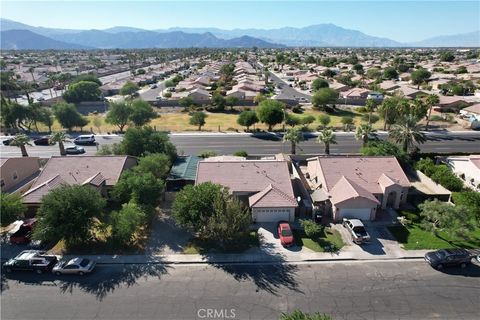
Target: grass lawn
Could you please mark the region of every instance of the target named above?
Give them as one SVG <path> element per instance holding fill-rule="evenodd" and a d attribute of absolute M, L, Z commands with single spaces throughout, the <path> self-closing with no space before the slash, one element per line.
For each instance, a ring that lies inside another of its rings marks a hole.
<path fill-rule="evenodd" d="M 155 126 L 159 131 L 179 132 L 184 131 L 197 131 L 199 127 L 188 124 L 190 117 L 187 113 L 179 112 L 173 113 L 164 113 L 150 123 L 151 126 Z M 202 131 L 218 132 L 219 130 L 223 132 L 228 131 L 233 131 L 237 130 L 243 132 L 246 128 L 237 124 L 238 113 L 208 113 L 205 126 L 202 127 Z M 82 129 L 87 132 L 104 133 L 117 131 L 118 127 L 105 122 L 105 116 L 102 114 L 94 115 L 92 114 L 86 117 L 90 122 Z M 340 130 L 343 128 L 341 121 L 342 116 L 350 116 L 354 118 L 354 124 L 357 125 L 361 123 L 361 113 L 341 110 L 337 110 L 337 112 L 330 114 L 331 120 L 330 126 Z M 297 116 L 301 117 L 311 115 L 315 117 L 316 121 L 307 127 L 311 130 L 316 130 L 319 125 L 318 116 L 326 113 L 324 112 L 309 109 Z M 63 130 L 58 122 L 55 120 L 51 131 L 59 131 Z M 261 123 L 257 123 L 254 127 L 261 130 L 267 130 L 267 126 Z M 383 122 L 380 120 L 372 126 L 377 129 L 383 128 Z M 42 132 L 47 132 L 49 128 L 39 123 L 39 130 Z M 280 130 L 283 125 L 277 125 L 272 129 Z M 99 123 L 99 127 L 95 126 L 95 119 Z"/>
<path fill-rule="evenodd" d="M 414 223 L 409 226 L 394 226 L 388 227 L 389 230 L 399 243 L 403 244 L 403 248 L 408 250 L 423 249 L 437 249 L 457 247 L 468 248 L 480 248 L 480 227 L 470 234 L 471 240 L 467 240 L 452 236 L 445 232 L 439 232 L 438 236 L 429 231 L 423 230 L 418 223 Z"/>
<path fill-rule="evenodd" d="M 330 251 L 330 247 L 333 245 L 336 251 L 340 250 L 344 245 L 344 243 L 339 232 L 335 230 L 329 228 L 325 228 L 321 236 L 316 240 L 311 239 L 307 237 L 303 231 L 294 230 L 296 243 L 297 246 L 304 246 L 313 251 L 318 252 L 326 252 Z"/>
<path fill-rule="evenodd" d="M 240 253 L 250 248 L 259 246 L 259 240 L 258 235 L 256 231 L 251 231 L 253 232 L 246 233 L 241 237 L 233 244 L 226 248 L 220 247 L 218 242 L 196 238 L 192 238 L 187 244 L 184 248 L 183 254 L 195 254 L 218 253 Z"/>

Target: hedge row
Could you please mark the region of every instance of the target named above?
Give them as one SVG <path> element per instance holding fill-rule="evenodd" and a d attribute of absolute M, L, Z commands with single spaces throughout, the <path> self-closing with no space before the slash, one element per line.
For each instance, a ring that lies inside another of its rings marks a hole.
<path fill-rule="evenodd" d="M 420 160 L 415 164 L 415 168 L 423 173 L 429 177 L 435 182 L 441 185 L 447 189 L 453 192 L 458 192 L 462 190 L 464 186 L 463 181 L 459 178 L 449 169 L 447 165 L 443 164 L 439 165 L 435 165 L 432 159 L 428 158 L 425 158 Z"/>

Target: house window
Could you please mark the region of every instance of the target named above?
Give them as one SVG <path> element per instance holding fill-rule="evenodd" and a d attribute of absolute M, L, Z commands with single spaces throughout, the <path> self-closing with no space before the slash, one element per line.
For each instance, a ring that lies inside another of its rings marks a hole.
<path fill-rule="evenodd" d="M 13 180 L 15 180 L 19 177 L 18 176 L 16 171 L 14 171 L 12 175 Z"/>

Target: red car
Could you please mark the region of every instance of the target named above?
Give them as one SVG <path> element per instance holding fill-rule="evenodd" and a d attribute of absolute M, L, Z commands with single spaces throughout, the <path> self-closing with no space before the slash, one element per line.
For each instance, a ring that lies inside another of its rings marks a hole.
<path fill-rule="evenodd" d="M 280 239 L 282 246 L 287 247 L 292 246 L 294 243 L 294 239 L 292 231 L 289 224 L 286 222 L 280 222 L 278 226 L 278 235 Z"/>
<path fill-rule="evenodd" d="M 10 236 L 10 242 L 13 244 L 25 244 L 30 242 L 33 229 L 36 224 L 37 220 L 37 219 L 34 218 L 25 220 L 18 230 Z"/>

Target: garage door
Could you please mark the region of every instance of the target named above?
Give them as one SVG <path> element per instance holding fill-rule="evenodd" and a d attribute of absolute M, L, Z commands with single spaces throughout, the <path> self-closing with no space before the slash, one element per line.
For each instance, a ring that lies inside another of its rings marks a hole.
<path fill-rule="evenodd" d="M 285 221 L 289 221 L 291 209 L 277 209 L 273 208 L 271 209 L 265 208 L 267 209 L 253 209 L 253 217 L 256 221 L 257 222 L 272 222 Z"/>
<path fill-rule="evenodd" d="M 369 221 L 370 220 L 371 208 L 360 208 L 350 209 L 344 208 L 339 210 L 338 219 L 338 220 L 342 220 L 344 218 L 354 218 L 362 220 Z"/>

